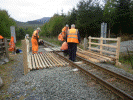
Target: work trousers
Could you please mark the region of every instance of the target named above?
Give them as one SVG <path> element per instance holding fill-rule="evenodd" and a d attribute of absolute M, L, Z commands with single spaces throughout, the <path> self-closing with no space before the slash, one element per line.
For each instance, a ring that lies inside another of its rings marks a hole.
<path fill-rule="evenodd" d="M 76 55 L 77 47 L 77 43 L 68 43 L 68 48 L 69 60 L 73 61 L 73 63 L 76 59 Z"/>

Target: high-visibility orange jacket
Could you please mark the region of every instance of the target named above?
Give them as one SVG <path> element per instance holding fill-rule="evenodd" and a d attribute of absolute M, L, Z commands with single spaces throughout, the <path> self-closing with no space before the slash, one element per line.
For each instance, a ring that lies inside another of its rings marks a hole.
<path fill-rule="evenodd" d="M 67 29 L 66 25 L 62 30 L 62 34 L 63 38 L 65 38 L 68 30 L 70 28 Z M 64 39 L 63 40 L 64 42 Z"/>
<path fill-rule="evenodd" d="M 36 29 L 33 33 L 32 38 L 34 39 L 38 39 L 39 37 L 37 30 Z"/>
<path fill-rule="evenodd" d="M 32 54 L 39 52 L 38 51 L 38 38 L 39 38 L 37 30 L 36 29 L 33 33 L 31 41 L 32 43 Z"/>
<path fill-rule="evenodd" d="M 63 37 L 61 33 L 58 35 L 58 40 L 61 41 L 63 41 Z"/>
<path fill-rule="evenodd" d="M 4 37 L 0 35 L 0 39 L 4 39 Z"/>
<path fill-rule="evenodd" d="M 67 42 L 63 42 L 62 47 L 61 45 L 61 50 L 67 50 L 68 49 L 68 45 Z"/>
<path fill-rule="evenodd" d="M 11 35 L 11 39 L 9 43 L 9 47 L 8 51 L 14 51 L 15 49 L 14 37 L 12 36 Z"/>
<path fill-rule="evenodd" d="M 70 43 L 79 43 L 78 36 L 78 30 L 73 28 L 69 30 L 67 34 L 67 42 Z"/>

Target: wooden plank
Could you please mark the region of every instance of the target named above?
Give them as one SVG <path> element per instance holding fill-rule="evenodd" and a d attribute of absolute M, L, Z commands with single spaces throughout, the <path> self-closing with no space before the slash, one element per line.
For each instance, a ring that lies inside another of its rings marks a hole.
<path fill-rule="evenodd" d="M 94 48 L 89 48 L 91 49 L 104 52 L 105 53 L 107 53 L 115 55 L 117 54 L 114 52 L 107 51 Z"/>
<path fill-rule="evenodd" d="M 115 38 L 103 38 L 103 40 L 108 40 L 113 41 L 117 41 L 117 39 Z M 94 39 L 100 40 L 100 38 L 98 37 L 89 37 L 87 38 Z"/>
<path fill-rule="evenodd" d="M 101 56 L 102 57 L 106 57 L 112 59 L 110 60 L 115 60 L 115 57 L 112 57 L 104 54 L 100 55 L 100 53 L 97 53 L 93 51 L 86 51 L 90 53 L 91 53 L 95 55 L 95 54 Z"/>
<path fill-rule="evenodd" d="M 89 51 L 91 51 L 91 48 L 90 50 L 91 46 L 91 36 L 89 36 Z"/>
<path fill-rule="evenodd" d="M 39 54 L 38 56 L 42 65 L 43 68 L 47 68 L 46 67 L 40 55 L 42 54 Z"/>
<path fill-rule="evenodd" d="M 81 53 L 84 52 L 82 53 L 87 53 L 87 54 L 100 57 L 111 61 L 112 60 L 114 59 L 107 57 L 103 55 L 97 54 L 96 52 L 88 51 L 81 51 Z M 78 52 L 80 52 L 79 50 Z"/>
<path fill-rule="evenodd" d="M 0 42 L 0 45 L 3 45 L 4 43 L 5 42 Z"/>
<path fill-rule="evenodd" d="M 2 48 L 5 48 L 5 46 L 0 46 L 0 50 Z"/>
<path fill-rule="evenodd" d="M 100 40 L 100 54 L 102 54 L 103 46 L 102 47 L 103 43 L 103 37 L 101 37 Z M 92 44 L 92 43 L 91 42 L 91 44 Z"/>
<path fill-rule="evenodd" d="M 39 57 L 39 54 L 36 55 L 38 63 L 40 68 L 42 69 L 43 67 L 40 61 L 41 61 Z"/>
<path fill-rule="evenodd" d="M 45 53 L 45 55 L 47 58 L 47 59 L 52 66 L 55 67 L 56 66 L 51 60 L 48 54 L 50 53 Z"/>
<path fill-rule="evenodd" d="M 117 38 L 118 42 L 117 40 L 117 46 L 118 48 L 116 50 L 116 65 L 118 65 L 119 59 L 119 57 L 120 45 L 121 38 L 119 37 Z"/>
<path fill-rule="evenodd" d="M 27 50 L 26 41 L 25 40 L 21 40 L 22 45 L 23 57 L 23 64 L 24 70 L 24 74 L 25 76 L 28 72 L 28 68 L 27 59 Z"/>
<path fill-rule="evenodd" d="M 66 64 L 53 53 L 51 53 L 53 57 L 57 59 L 57 61 L 62 65 L 60 66 L 65 66 Z"/>
<path fill-rule="evenodd" d="M 53 56 L 57 59 L 58 59 L 59 62 L 64 66 L 68 65 L 70 64 L 66 62 L 62 59 L 61 59 L 58 57 L 53 53 Z"/>
<path fill-rule="evenodd" d="M 58 66 L 59 68 L 59 63 L 57 62 L 56 61 L 52 56 L 51 53 L 48 53 L 49 57 L 52 61 L 53 63 L 54 61 L 55 66 Z"/>
<path fill-rule="evenodd" d="M 28 67 L 31 71 L 32 70 L 31 61 L 31 56 L 30 53 L 28 59 L 29 57 L 29 63 Z"/>
<path fill-rule="evenodd" d="M 34 59 L 34 55 L 32 55 L 32 69 L 36 69 L 35 60 Z"/>
<path fill-rule="evenodd" d="M 9 60 L 8 48 L 7 39 L 6 38 L 4 39 L 5 45 L 4 43 L 5 46 L 6 56 Z M 28 66 L 27 65 L 27 67 L 28 67 Z"/>
<path fill-rule="evenodd" d="M 106 44 L 102 44 L 90 42 L 87 43 L 96 45 L 109 47 L 113 48 L 117 48 L 117 46 Z"/>
<path fill-rule="evenodd" d="M 86 58 L 88 57 L 89 58 L 97 60 L 100 62 L 104 62 L 109 60 L 98 57 L 94 56 L 89 56 L 85 54 L 83 54 L 79 52 L 77 52 L 78 55 L 83 56 Z"/>
<path fill-rule="evenodd" d="M 45 60 L 49 66 L 47 67 L 52 67 L 52 66 L 49 61 L 45 55 L 45 54 L 46 53 L 42 54 Z"/>
<path fill-rule="evenodd" d="M 91 58 L 89 57 L 81 54 L 77 52 L 77 55 L 89 60 L 95 62 L 104 62 L 93 58 Z"/>
<path fill-rule="evenodd" d="M 45 58 L 42 53 L 40 56 L 42 59 L 44 63 L 45 67 L 50 67 Z"/>
<path fill-rule="evenodd" d="M 109 61 L 109 59 L 106 59 L 101 57 L 97 55 L 94 56 L 94 55 L 83 52 L 78 51 L 78 53 L 82 53 L 81 54 L 95 59 L 105 61 Z"/>
<path fill-rule="evenodd" d="M 38 68 L 40 67 L 38 63 L 37 58 L 37 56 L 36 58 L 37 54 L 34 54 L 34 57 L 36 65 L 36 69 L 40 69 Z"/>
<path fill-rule="evenodd" d="M 58 57 L 55 58 L 51 52 L 50 54 L 51 56 L 57 64 L 58 68 L 59 66 L 63 66 L 56 58 Z"/>

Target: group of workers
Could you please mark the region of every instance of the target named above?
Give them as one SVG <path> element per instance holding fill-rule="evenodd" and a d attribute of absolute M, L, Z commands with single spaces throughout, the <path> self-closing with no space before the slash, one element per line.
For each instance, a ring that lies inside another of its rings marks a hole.
<path fill-rule="evenodd" d="M 59 34 L 58 38 L 59 42 L 60 40 L 62 45 L 61 48 L 62 52 L 63 50 L 64 56 L 70 55 L 69 56 L 69 60 L 74 61 L 76 61 L 76 54 L 77 48 L 77 44 L 80 43 L 80 35 L 78 31 L 78 29 L 75 29 L 75 25 L 73 24 L 71 25 L 71 29 L 68 28 L 70 27 L 66 24 L 67 25 L 63 28 L 61 33 Z M 39 32 L 42 30 L 39 28 L 37 28 L 33 33 L 31 41 L 32 43 L 32 54 L 38 53 L 38 48 Z M 9 49 L 7 50 L 14 52 L 16 51 L 15 47 L 14 38 L 15 37 L 11 36 L 11 39 L 9 43 Z M 3 38 L 0 34 L 0 39 L 4 39 Z"/>
<path fill-rule="evenodd" d="M 70 60 L 74 62 L 76 61 L 76 58 L 77 44 L 81 43 L 80 42 L 80 35 L 78 31 L 78 29 L 75 29 L 75 25 L 73 24 L 72 23 L 71 28 L 70 30 L 68 25 L 67 25 L 62 29 L 62 33 L 59 34 L 58 39 L 59 40 L 63 42 L 62 47 L 61 45 L 61 49 L 64 53 L 64 56 L 67 56 L 68 53 L 69 57 L 69 61 Z"/>
<path fill-rule="evenodd" d="M 68 28 L 70 27 L 66 24 L 67 25 L 63 28 L 61 33 L 59 34 L 58 38 L 59 42 L 60 40 L 62 45 L 61 48 L 62 52 L 63 50 L 64 56 L 70 55 L 69 56 L 69 60 L 74 61 L 72 62 L 76 61 L 76 54 L 77 48 L 77 44 L 80 43 L 80 35 L 78 31 L 78 29 L 75 29 L 75 25 L 73 24 L 71 25 L 71 29 Z M 31 41 L 32 43 L 32 54 L 38 53 L 38 46 L 39 32 L 42 30 L 39 28 L 37 28 L 33 33 Z"/>

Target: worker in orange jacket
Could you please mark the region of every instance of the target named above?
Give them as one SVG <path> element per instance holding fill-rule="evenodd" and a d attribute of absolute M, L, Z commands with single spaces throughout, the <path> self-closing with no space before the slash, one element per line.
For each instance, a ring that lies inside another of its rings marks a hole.
<path fill-rule="evenodd" d="M 62 41 L 65 41 L 66 39 L 66 35 L 69 29 L 69 27 L 66 23 L 66 26 L 62 29 L 62 33 L 61 33 L 63 38 Z"/>
<path fill-rule="evenodd" d="M 69 56 L 69 60 L 74 61 L 72 62 L 76 61 L 76 54 L 77 48 L 77 44 L 80 43 L 80 35 L 78 31 L 78 29 L 75 29 L 75 25 L 73 24 L 72 23 L 71 27 L 70 31 L 69 29 L 68 32 L 66 36 L 66 41 L 68 44 L 68 50 Z"/>
<path fill-rule="evenodd" d="M 12 36 L 11 35 L 11 39 L 9 43 L 9 47 L 8 51 L 13 51 L 11 52 L 16 53 L 16 49 L 14 41 L 14 37 Z"/>
<path fill-rule="evenodd" d="M 0 35 L 0 42 L 3 42 L 4 37 Z M 1 47 L 0 49 L 1 51 Z"/>
<path fill-rule="evenodd" d="M 38 53 L 38 45 L 39 33 L 39 32 L 42 30 L 38 27 L 33 33 L 31 41 L 32 43 L 32 54 Z"/>
<path fill-rule="evenodd" d="M 67 56 L 68 54 L 68 46 L 67 42 L 63 42 L 62 46 L 61 47 L 61 51 L 63 51 L 64 56 Z"/>
<path fill-rule="evenodd" d="M 58 40 L 61 41 L 63 41 L 63 37 L 61 33 L 58 35 Z"/>
<path fill-rule="evenodd" d="M 0 39 L 4 39 L 4 37 L 0 35 Z"/>

